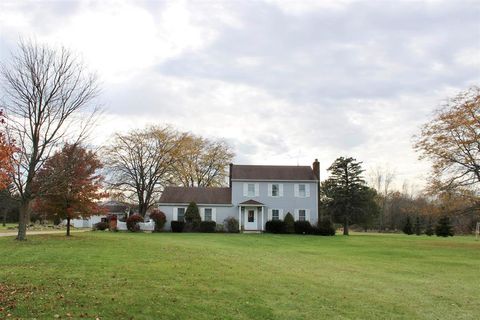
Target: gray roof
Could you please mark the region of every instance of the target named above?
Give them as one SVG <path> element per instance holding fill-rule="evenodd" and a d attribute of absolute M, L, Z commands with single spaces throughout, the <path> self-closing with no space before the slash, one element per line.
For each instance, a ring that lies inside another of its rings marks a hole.
<path fill-rule="evenodd" d="M 315 181 L 317 179 L 313 172 L 312 168 L 308 166 L 283 166 L 261 165 L 232 165 L 232 179 L 243 180 L 295 180 L 300 181 L 311 180 Z"/>
<path fill-rule="evenodd" d="M 162 203 L 187 203 L 194 202 L 198 204 L 231 204 L 231 192 L 230 188 L 225 188 L 217 187 L 219 188 L 209 187 L 166 187 L 161 196 L 159 202 Z"/>

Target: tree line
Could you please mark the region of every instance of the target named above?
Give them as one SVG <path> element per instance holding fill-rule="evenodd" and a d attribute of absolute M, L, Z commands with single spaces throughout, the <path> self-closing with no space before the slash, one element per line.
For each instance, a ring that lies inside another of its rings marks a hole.
<path fill-rule="evenodd" d="M 115 134 L 109 144 L 94 152 L 85 147 L 85 140 L 95 123 L 99 110 L 97 100 L 100 90 L 97 77 L 73 54 L 65 48 L 54 48 L 32 42 L 22 42 L 8 63 L 2 63 L 1 72 L 3 86 L 0 117 L 0 209 L 4 209 L 4 222 L 11 206 L 18 206 L 18 240 L 25 240 L 27 227 L 32 211 L 52 213 L 67 219 L 101 210 L 94 203 L 107 194 L 136 204 L 142 216 L 152 207 L 167 184 L 186 186 L 220 186 L 226 183 L 228 166 L 235 154 L 224 141 L 209 139 L 167 126 L 153 126 Z M 449 99 L 422 128 L 413 146 L 421 158 L 432 162 L 432 172 L 425 192 L 414 196 L 404 192 L 390 190 L 394 174 L 377 175 L 369 185 L 366 181 L 362 163 L 351 157 L 339 157 L 329 168 L 330 177 L 320 184 L 320 218 L 341 224 L 346 235 L 352 226 L 366 230 L 399 231 L 407 219 L 416 219 L 427 225 L 430 220 L 449 215 L 467 231 L 472 223 L 478 219 L 480 175 L 480 88 L 472 87 Z"/>

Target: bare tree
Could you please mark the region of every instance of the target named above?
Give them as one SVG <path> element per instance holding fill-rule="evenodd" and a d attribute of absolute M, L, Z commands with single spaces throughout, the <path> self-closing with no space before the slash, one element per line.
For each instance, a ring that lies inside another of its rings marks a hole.
<path fill-rule="evenodd" d="M 143 217 L 149 208 L 154 204 L 155 198 L 159 196 L 165 185 L 172 180 L 173 165 L 180 155 L 180 147 L 183 135 L 168 127 L 161 127 L 153 126 L 142 130 L 133 130 L 126 134 L 116 134 L 112 143 L 106 148 L 106 166 L 108 169 L 109 183 L 112 190 L 123 192 L 137 199 L 139 207 L 139 212 Z"/>
<path fill-rule="evenodd" d="M 27 223 L 28 223 L 31 203 L 35 196 L 32 190 L 32 182 L 41 166 L 62 140 L 74 139 L 78 141 L 85 136 L 95 114 L 98 109 L 91 104 L 99 92 L 95 75 L 87 72 L 85 67 L 71 52 L 64 48 L 56 49 L 33 42 L 20 42 L 18 52 L 14 53 L 11 60 L 8 64 L 2 64 L 1 72 L 3 87 L 4 106 L 7 111 L 9 123 L 9 134 L 13 136 L 20 150 L 13 160 L 15 167 L 15 171 L 12 178 L 20 198 L 19 230 L 17 240 L 25 240 Z"/>
<path fill-rule="evenodd" d="M 174 164 L 174 181 L 179 185 L 192 187 L 196 186 L 205 187 L 215 187 L 225 185 L 228 175 L 228 165 L 232 162 L 234 155 L 227 144 L 222 141 L 213 141 L 191 134 L 187 134 L 182 140 L 181 149 L 182 147 L 182 156 Z"/>
<path fill-rule="evenodd" d="M 370 171 L 369 177 L 370 183 L 377 191 L 380 196 L 378 200 L 382 203 L 379 203 L 381 209 L 379 219 L 379 230 L 385 230 L 385 223 L 388 212 L 388 202 L 391 191 L 390 187 L 394 180 L 396 175 L 394 170 L 393 170 L 387 166 L 377 166 L 376 168 Z"/>

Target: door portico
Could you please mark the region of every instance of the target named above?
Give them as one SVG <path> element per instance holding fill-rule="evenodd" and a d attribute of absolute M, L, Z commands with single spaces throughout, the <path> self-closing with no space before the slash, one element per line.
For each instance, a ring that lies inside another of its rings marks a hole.
<path fill-rule="evenodd" d="M 264 204 L 254 200 L 249 200 L 239 204 L 239 214 L 238 218 L 239 224 L 239 230 L 250 231 L 264 231 L 264 211 Z"/>

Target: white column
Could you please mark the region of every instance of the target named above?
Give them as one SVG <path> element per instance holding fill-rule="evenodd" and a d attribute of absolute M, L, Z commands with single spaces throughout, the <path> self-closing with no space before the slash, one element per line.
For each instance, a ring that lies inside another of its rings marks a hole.
<path fill-rule="evenodd" d="M 264 208 L 262 205 L 261 210 L 261 216 L 262 214 L 261 218 L 262 226 L 261 224 L 261 229 L 263 232 L 264 228 Z"/>
<path fill-rule="evenodd" d="M 241 220 L 241 207 L 239 204 L 239 220 L 238 218 L 239 226 L 239 231 L 241 231 L 241 223 L 242 225 Z"/>

